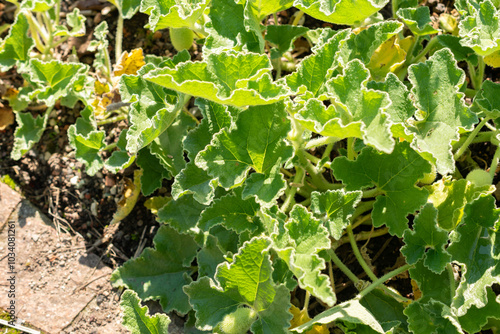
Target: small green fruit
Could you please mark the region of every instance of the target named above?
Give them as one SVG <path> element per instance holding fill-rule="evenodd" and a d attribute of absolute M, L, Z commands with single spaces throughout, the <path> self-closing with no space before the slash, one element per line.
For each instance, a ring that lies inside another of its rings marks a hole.
<path fill-rule="evenodd" d="M 480 187 L 484 186 L 491 185 L 493 180 L 492 179 L 489 173 L 484 170 L 478 169 L 472 171 L 467 175 L 466 180 L 474 184 L 475 186 Z"/>
<path fill-rule="evenodd" d="M 239 307 L 236 311 L 232 313 L 225 316 L 219 327 L 222 334 L 243 334 L 247 332 L 257 317 L 257 313 L 251 308 L 245 307 Z"/>
<path fill-rule="evenodd" d="M 177 51 L 182 51 L 182 50 L 191 48 L 194 38 L 194 34 L 192 30 L 188 28 L 171 28 L 169 29 L 170 35 L 170 39 L 174 47 Z"/>

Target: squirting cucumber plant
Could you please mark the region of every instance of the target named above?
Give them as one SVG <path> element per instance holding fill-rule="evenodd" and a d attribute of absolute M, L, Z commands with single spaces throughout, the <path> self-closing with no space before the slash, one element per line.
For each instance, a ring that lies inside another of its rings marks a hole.
<path fill-rule="evenodd" d="M 477 333 L 484 329 L 500 329 L 500 251 L 500 210 L 493 195 L 500 158 L 500 83 L 485 79 L 485 71 L 500 65 L 498 7 L 492 0 L 456 0 L 456 16 L 446 14 L 433 21 L 429 8 L 412 0 L 391 2 L 392 16 L 384 18 L 379 12 L 389 0 L 291 0 L 269 1 L 247 0 L 133 0 L 112 2 L 119 10 L 114 69 L 108 53 L 107 26 L 101 23 L 95 30 L 93 76 L 88 65 L 55 59 L 51 50 L 81 25 L 79 13 L 68 14 L 67 26 L 59 26 L 59 1 L 31 0 L 18 4 L 17 17 L 0 47 L 0 65 L 3 71 L 14 66 L 27 82 L 9 102 L 16 112 L 17 127 L 13 158 L 18 159 L 40 139 L 56 101 L 66 107 L 83 106 L 78 119 L 68 132 L 76 157 L 86 164 L 89 175 L 103 168 L 116 172 L 135 163 L 142 172 L 137 183 L 162 225 L 154 239 L 154 247 L 144 249 L 140 257 L 128 261 L 111 275 L 114 286 L 129 288 L 123 296 L 124 323 L 133 333 L 165 333 L 170 319 L 165 315 L 148 316 L 139 301 L 158 300 L 164 311 L 186 316 L 186 329 L 195 332 L 245 333 L 327 333 L 334 330 L 349 333 Z M 139 49 L 121 53 L 121 27 L 138 9 L 149 16 L 148 28 L 154 31 L 168 28 L 177 53 L 173 58 L 146 55 Z M 378 268 L 363 245 L 389 234 L 402 243 L 398 262 L 392 268 Z M 487 166 L 478 166 L 469 147 L 479 142 L 496 148 Z M 128 125 L 115 142 L 109 142 L 103 125 L 126 120 Z M 311 29 L 299 24 L 304 14 L 334 26 Z M 35 117 L 22 110 L 35 101 L 47 105 L 43 116 Z M 412 282 L 412 290 L 401 292 L 391 282 L 402 275 Z M 297 11 L 291 24 L 278 24 L 278 13 L 293 8 Z M 203 59 L 193 62 L 188 51 L 196 37 Z M 310 46 L 305 56 L 293 46 L 299 38 Z M 340 298 L 339 290 L 348 283 L 354 286 L 351 296 Z M 160 196 L 156 190 L 168 183 L 169 196 Z M 350 250 L 356 265 L 346 261 L 345 248 Z M 113 152 L 104 162 L 103 151 Z"/>

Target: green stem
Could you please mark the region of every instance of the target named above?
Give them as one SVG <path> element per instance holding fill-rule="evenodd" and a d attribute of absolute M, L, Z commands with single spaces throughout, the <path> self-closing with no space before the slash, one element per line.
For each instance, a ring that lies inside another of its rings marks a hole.
<path fill-rule="evenodd" d="M 476 75 L 475 80 L 473 83 L 474 88 L 478 91 L 481 87 L 483 81 L 485 68 L 485 64 L 483 60 L 483 57 L 479 56 L 481 57 L 478 57 L 478 62 L 477 71 Z"/>
<path fill-rule="evenodd" d="M 334 143 L 329 143 L 325 149 L 324 153 L 323 154 L 321 159 L 323 160 L 324 159 L 330 156 L 330 154 L 333 149 Z"/>
<path fill-rule="evenodd" d="M 304 13 L 303 11 L 299 11 L 296 15 L 292 23 L 293 26 L 297 26 L 301 18 L 303 17 Z"/>
<path fill-rule="evenodd" d="M 117 122 L 123 120 L 127 119 L 128 116 L 126 115 L 120 115 L 118 116 L 117 116 L 105 119 L 101 121 L 98 121 L 97 124 L 99 126 L 103 125 Z"/>
<path fill-rule="evenodd" d="M 356 154 L 354 150 L 354 146 L 355 138 L 351 137 L 347 138 L 347 148 L 348 158 L 349 160 L 353 160 L 356 158 Z"/>
<path fill-rule="evenodd" d="M 489 173 L 492 180 L 494 179 L 497 167 L 499 165 L 500 161 L 500 145 L 498 145 L 496 150 L 491 164 Z"/>
<path fill-rule="evenodd" d="M 346 228 L 349 238 L 349 240 L 355 256 L 361 266 L 365 272 L 372 281 L 376 281 L 377 277 L 372 271 L 362 256 L 356 243 L 356 241 L 354 235 L 352 231 L 352 226 L 350 225 Z"/>
<path fill-rule="evenodd" d="M 359 300 L 365 296 L 380 285 L 381 285 L 388 280 L 413 267 L 412 266 L 407 264 L 405 265 L 394 270 L 393 270 L 380 278 L 376 280 L 366 288 L 359 293 L 358 296 Z"/>
<path fill-rule="evenodd" d="M 281 209 L 284 212 L 288 212 L 291 206 L 295 202 L 294 197 L 297 192 L 298 188 L 298 187 L 289 185 L 289 186 L 286 192 L 286 197 Z M 304 171 L 301 167 L 297 167 L 293 182 L 295 184 L 301 184 L 303 180 L 304 172 Z"/>
<path fill-rule="evenodd" d="M 308 141 L 305 146 L 305 149 L 310 149 L 321 146 L 333 144 L 339 141 L 340 139 L 336 137 L 317 137 L 319 138 L 315 138 Z"/>
<path fill-rule="evenodd" d="M 392 0 L 391 4 L 392 10 L 392 16 L 393 18 L 397 18 L 396 14 L 399 8 L 399 0 Z"/>
<path fill-rule="evenodd" d="M 355 284 L 359 282 L 360 280 L 340 259 L 335 253 L 333 249 L 328 249 L 330 250 L 327 250 L 328 255 L 330 256 L 334 264 Z"/>
<path fill-rule="evenodd" d="M 384 192 L 377 187 L 375 188 L 363 191 L 363 193 L 362 197 L 365 198 L 372 198 L 378 196 L 376 195 L 384 194 L 382 193 Z"/>
<path fill-rule="evenodd" d="M 110 144 L 101 149 L 102 150 L 110 150 L 114 149 L 117 145 L 117 143 L 114 143 Z"/>
<path fill-rule="evenodd" d="M 309 306 L 310 296 L 310 292 L 308 291 L 306 291 L 305 299 L 304 300 L 304 304 L 302 310 L 306 312 L 307 314 L 307 310 Z"/>
<path fill-rule="evenodd" d="M 354 212 L 351 218 L 351 221 L 353 221 L 358 217 L 364 213 L 372 209 L 374 204 L 376 200 L 373 200 L 369 201 L 364 201 L 359 203 Z"/>
<path fill-rule="evenodd" d="M 427 44 L 425 47 L 418 55 L 411 59 L 411 63 L 414 63 L 412 62 L 417 61 L 423 57 L 428 53 L 430 52 L 433 47 L 434 47 L 438 40 L 437 38 L 432 38 Z"/>
<path fill-rule="evenodd" d="M 381 236 L 386 235 L 388 232 L 388 228 L 383 228 L 372 231 L 365 231 L 357 233 L 355 237 L 356 241 L 362 241 Z M 343 236 L 339 241 L 340 245 L 349 242 L 350 240 L 348 236 Z"/>
<path fill-rule="evenodd" d="M 318 164 L 319 163 L 321 159 L 313 155 L 308 152 L 305 152 L 306 157 L 315 164 Z"/>
<path fill-rule="evenodd" d="M 119 12 L 117 24 L 117 28 L 115 40 L 115 61 L 116 65 L 119 61 L 122 53 L 122 49 L 123 29 L 123 22 L 124 20 L 119 7 Z"/>
<path fill-rule="evenodd" d="M 368 221 L 372 218 L 370 213 L 358 219 L 354 222 L 353 221 L 352 228 L 354 229 L 360 225 L 361 225 L 367 221 Z M 364 232 L 359 232 L 361 233 L 356 234 L 356 240 L 358 240 L 357 238 L 359 235 L 360 234 Z"/>
<path fill-rule="evenodd" d="M 477 92 L 477 90 L 468 88 L 466 88 L 465 95 L 466 97 L 473 98 L 476 96 Z"/>
<path fill-rule="evenodd" d="M 484 125 L 486 123 L 491 119 L 489 117 L 485 117 L 476 127 L 471 133 L 468 137 L 464 143 L 460 148 L 454 155 L 454 158 L 456 162 L 462 155 L 476 136 Z"/>
<path fill-rule="evenodd" d="M 486 132 L 479 132 L 476 136 L 471 142 L 471 144 L 475 143 L 479 143 L 491 141 L 491 139 L 496 133 L 496 128 L 495 130 Z M 453 145 L 453 150 L 456 151 L 463 145 L 468 138 L 468 136 L 464 136 L 460 138 L 460 140 Z M 487 125 L 492 125 L 487 122 L 486 124 L 485 122 L 485 126 L 490 127 Z"/>

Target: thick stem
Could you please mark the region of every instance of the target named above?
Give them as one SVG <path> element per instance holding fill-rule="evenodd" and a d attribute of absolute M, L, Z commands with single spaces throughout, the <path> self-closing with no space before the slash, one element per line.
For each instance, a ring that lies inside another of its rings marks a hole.
<path fill-rule="evenodd" d="M 104 120 L 97 122 L 98 127 L 99 126 L 103 125 L 117 122 L 123 120 L 127 119 L 128 116 L 126 115 L 119 115 L 114 117 L 108 118 Z"/>
<path fill-rule="evenodd" d="M 393 18 L 397 18 L 396 14 L 399 8 L 399 0 L 392 0 L 391 4 L 392 10 L 392 16 Z"/>
<path fill-rule="evenodd" d="M 115 44 L 115 63 L 117 64 L 120 59 L 122 53 L 122 49 L 123 29 L 123 21 L 124 21 L 120 8 L 118 17 Z"/>
<path fill-rule="evenodd" d="M 362 241 L 381 236 L 386 235 L 388 232 L 388 228 L 384 227 L 386 228 L 382 228 L 372 231 L 366 231 L 360 232 L 355 235 L 355 240 L 358 241 Z M 348 236 L 344 236 L 339 240 L 339 244 L 344 244 L 348 242 L 350 242 L 350 240 Z"/>
<path fill-rule="evenodd" d="M 489 117 L 485 117 L 476 127 L 471 133 L 463 144 L 460 148 L 454 155 L 455 162 L 456 161 L 457 161 L 465 151 L 476 136 L 484 125 L 486 123 L 491 119 Z"/>
<path fill-rule="evenodd" d="M 355 256 L 361 266 L 365 272 L 372 281 L 376 281 L 377 280 L 377 276 L 373 273 L 371 269 L 364 259 L 360 252 L 355 239 L 354 235 L 352 231 L 352 226 L 350 225 L 346 227 L 349 238 L 349 240 Z"/>
<path fill-rule="evenodd" d="M 308 141 L 305 146 L 306 149 L 310 149 L 321 146 L 333 144 L 339 141 L 340 139 L 336 137 L 317 137 L 319 138 L 315 138 Z"/>
<path fill-rule="evenodd" d="M 407 264 L 394 270 L 388 273 L 380 278 L 376 280 L 366 288 L 363 290 L 358 294 L 358 298 L 362 298 L 365 296 L 380 285 L 381 285 L 388 280 L 406 271 L 411 268 L 412 268 L 412 265 Z"/>
<path fill-rule="evenodd" d="M 335 253 L 334 250 L 330 249 L 328 250 L 327 251 L 328 255 L 330 256 L 334 264 L 355 284 L 359 282 L 360 280 L 348 267 L 344 265 L 344 264 L 340 259 Z"/>
<path fill-rule="evenodd" d="M 375 188 L 363 191 L 363 193 L 362 197 L 365 198 L 372 198 L 377 196 L 383 193 L 384 192 L 377 187 Z"/>
<path fill-rule="evenodd" d="M 432 38 L 427 44 L 425 47 L 418 55 L 411 59 L 411 63 L 414 63 L 412 62 L 417 61 L 423 57 L 428 53 L 430 52 L 437 42 L 438 41 L 437 38 Z"/>
<path fill-rule="evenodd" d="M 356 208 L 351 218 L 351 221 L 353 221 L 359 216 L 368 211 L 372 209 L 375 202 L 375 200 L 370 200 L 372 201 L 368 201 L 360 202 Z"/>
<path fill-rule="evenodd" d="M 492 181 L 494 179 L 497 167 L 499 165 L 500 161 L 500 145 L 498 145 L 496 150 L 491 164 L 490 166 L 490 170 L 489 173 Z"/>
<path fill-rule="evenodd" d="M 281 209 L 284 212 L 288 212 L 291 206 L 295 202 L 294 197 L 297 192 L 298 188 L 299 187 L 289 185 L 289 186 L 286 192 L 286 197 Z M 302 184 L 304 174 L 304 170 L 300 167 L 297 167 L 295 176 L 294 177 L 293 184 Z"/>

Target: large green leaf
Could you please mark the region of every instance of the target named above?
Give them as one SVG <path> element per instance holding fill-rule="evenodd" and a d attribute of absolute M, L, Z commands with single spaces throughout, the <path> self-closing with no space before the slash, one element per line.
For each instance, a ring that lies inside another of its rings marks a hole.
<path fill-rule="evenodd" d="M 496 51 L 500 50 L 500 24 L 498 15 L 498 11 L 490 0 L 485 0 L 472 7 L 471 5 L 472 12 L 460 21 L 459 26 L 459 33 L 462 38 L 459 42 L 463 45 L 471 48 L 479 55 L 484 57 Z"/>
<path fill-rule="evenodd" d="M 175 200 L 171 200 L 163 207 L 158 212 L 158 218 L 159 222 L 166 223 L 181 233 L 187 233 L 195 228 L 202 212 L 206 207 L 195 200 L 192 195 L 187 195 Z"/>
<path fill-rule="evenodd" d="M 29 60 L 29 53 L 35 43 L 32 38 L 28 37 L 29 23 L 24 13 L 19 13 L 17 16 L 15 21 L 12 25 L 8 34 L 0 46 L 0 71 L 6 71 L 11 67 L 16 64 L 17 61 L 22 62 Z"/>
<path fill-rule="evenodd" d="M 38 88 L 33 91 L 30 95 L 31 99 L 36 97 L 39 101 L 45 102 L 49 106 L 54 105 L 58 99 L 67 95 L 72 87 L 82 76 L 86 76 L 88 69 L 87 65 L 79 63 L 63 63 L 57 60 L 53 60 L 49 62 L 44 62 L 37 59 L 32 59 L 30 62 L 30 72 L 31 80 L 39 84 Z"/>
<path fill-rule="evenodd" d="M 290 213 L 290 220 L 284 225 L 285 231 L 281 237 L 283 241 L 287 240 L 287 248 L 277 249 L 278 254 L 287 264 L 292 273 L 296 276 L 300 287 L 330 306 L 334 305 L 336 301 L 336 296 L 331 287 L 331 282 L 329 277 L 321 272 L 326 269 L 325 260 L 317 255 L 321 250 L 330 249 L 331 245 L 329 238 L 329 233 L 325 226 L 317 219 L 304 207 L 300 205 L 295 205 Z"/>
<path fill-rule="evenodd" d="M 489 80 L 485 80 L 482 84 L 481 89 L 475 97 L 474 102 L 478 105 L 481 110 L 486 116 L 494 119 L 500 117 L 500 84 L 494 83 Z"/>
<path fill-rule="evenodd" d="M 350 223 L 350 218 L 354 212 L 356 206 L 361 199 L 361 191 L 346 192 L 342 189 L 340 190 L 329 190 L 323 193 L 315 192 L 311 193 L 311 210 L 314 214 L 322 219 L 327 227 L 331 236 L 337 240 L 339 240 L 342 235 L 343 231 Z"/>
<path fill-rule="evenodd" d="M 188 296 L 183 292 L 182 287 L 190 283 L 191 263 L 194 258 L 199 247 L 190 236 L 177 233 L 174 229 L 165 225 L 160 227 L 153 241 L 156 248 L 146 248 L 140 257 L 129 260 L 124 265 L 113 272 L 111 279 L 114 287 L 125 286 L 137 292 L 138 296 L 145 301 L 153 299 L 159 299 L 164 311 L 169 312 L 173 310 L 183 314 L 187 313 L 191 308 L 188 301 Z"/>
<path fill-rule="evenodd" d="M 151 153 L 149 147 L 146 147 L 138 152 L 137 159 L 137 164 L 143 171 L 141 178 L 141 191 L 145 196 L 149 196 L 156 190 L 161 187 L 163 179 L 170 179 L 171 175 L 169 172 L 157 157 Z"/>
<path fill-rule="evenodd" d="M 451 256 L 444 248 L 448 243 L 448 232 L 440 228 L 437 221 L 438 211 L 432 204 L 427 203 L 415 218 L 413 226 L 413 230 L 405 230 L 404 237 L 405 246 L 401 247 L 401 252 L 406 258 L 407 264 L 414 264 L 423 258 L 425 264 L 429 269 L 438 274 L 444 270 L 447 263 L 451 262 Z"/>
<path fill-rule="evenodd" d="M 241 52 L 236 54 L 232 52 L 223 52 L 215 54 L 210 54 L 204 62 L 188 62 L 180 63 L 176 67 L 159 69 L 147 73 L 144 77 L 147 81 L 152 82 L 164 87 L 188 94 L 200 97 L 223 104 L 227 104 L 235 106 L 246 106 L 270 104 L 282 100 L 288 96 L 289 92 L 284 84 L 272 82 L 271 67 L 267 56 L 253 53 Z"/>
<path fill-rule="evenodd" d="M 432 299 L 425 304 L 420 301 L 413 302 L 403 311 L 408 318 L 409 328 L 412 333 L 417 334 L 439 333 L 448 334 L 458 334 L 463 333 L 462 329 L 456 315 L 455 315 L 450 307 L 440 302 Z"/>
<path fill-rule="evenodd" d="M 241 233 L 247 230 L 252 232 L 258 229 L 261 224 L 260 219 L 257 214 L 260 208 L 260 206 L 253 197 L 246 199 L 242 199 L 241 194 L 241 188 L 237 188 L 239 190 L 215 200 L 214 201 L 211 206 L 206 209 L 201 215 L 198 225 L 198 227 L 205 231 L 209 231 L 211 227 L 221 224 L 226 228 Z"/>
<path fill-rule="evenodd" d="M 131 103 L 130 114 L 130 121 L 131 125 L 127 134 L 127 150 L 132 153 L 136 153 L 142 148 L 148 145 L 171 125 L 184 105 L 184 97 L 167 90 L 160 86 L 143 79 L 141 76 L 155 68 L 153 64 L 147 64 L 138 71 L 138 75 L 121 75 L 119 83 L 119 88 L 122 101 Z"/>
<path fill-rule="evenodd" d="M 120 305 L 123 311 L 123 320 L 122 324 L 130 331 L 134 333 L 168 334 L 168 326 L 171 321 L 167 315 L 163 314 L 156 314 L 153 316 L 148 315 L 148 306 L 141 307 L 141 301 L 135 292 L 130 290 L 126 290 L 121 297 Z"/>
<path fill-rule="evenodd" d="M 281 164 L 279 163 L 274 165 L 268 175 L 261 173 L 252 173 L 245 181 L 242 196 L 245 200 L 253 195 L 259 204 L 266 207 L 274 205 L 276 201 L 284 192 L 286 188 L 286 183 L 283 175 L 280 171 Z"/>
<path fill-rule="evenodd" d="M 379 11 L 387 4 L 388 0 L 363 0 L 359 1 L 345 0 L 338 0 L 334 1 L 324 0 L 294 0 L 294 6 L 300 9 L 309 15 L 317 19 L 337 24 L 343 24 L 350 25 L 362 23 L 365 19 Z"/>
<path fill-rule="evenodd" d="M 174 199 L 178 199 L 182 196 L 189 194 L 192 194 L 195 200 L 202 204 L 206 205 L 210 204 L 213 199 L 216 188 L 218 184 L 217 180 L 212 177 L 204 170 L 195 165 L 193 161 L 190 161 L 180 172 L 175 178 L 171 188 L 171 194 Z"/>
<path fill-rule="evenodd" d="M 470 333 L 476 333 L 480 332 L 481 328 L 487 324 L 490 318 L 500 319 L 500 297 L 497 297 L 491 289 L 487 289 L 487 298 L 488 300 L 486 306 L 479 308 L 473 306 L 468 310 L 466 315 L 459 317 L 460 324 L 462 325 L 463 329 Z"/>
<path fill-rule="evenodd" d="M 456 309 L 459 316 L 463 316 L 472 305 L 482 309 L 487 303 L 488 299 L 487 292 L 487 288 L 495 283 L 500 283 L 500 255 L 497 248 L 498 239 L 500 236 L 497 225 L 500 221 L 500 210 L 495 207 L 495 199 L 489 195 L 483 195 L 465 207 L 465 213 L 464 224 L 460 225 L 451 236 L 452 241 L 447 251 L 452 255 L 453 259 L 463 265 L 461 281 L 452 303 L 452 307 Z"/>
<path fill-rule="evenodd" d="M 196 313 L 196 327 L 202 330 L 211 330 L 221 322 L 225 315 L 232 313 L 241 305 L 249 306 L 258 312 L 258 318 L 252 328 L 258 333 L 286 333 L 292 315 L 287 312 L 290 307 L 288 288 L 281 286 L 276 286 L 272 279 L 272 266 L 268 252 L 271 241 L 263 237 L 258 237 L 246 242 L 235 256 L 230 264 L 226 262 L 220 265 L 217 270 L 215 282 L 208 278 L 204 277 L 184 288 Z"/>
<path fill-rule="evenodd" d="M 16 112 L 16 121 L 18 125 L 14 134 L 14 145 L 11 154 L 12 159 L 19 160 L 24 154 L 30 150 L 33 145 L 39 141 L 45 129 L 47 122 L 49 113 L 46 111 L 44 116 L 38 116 L 34 117 L 29 113 Z"/>
<path fill-rule="evenodd" d="M 154 31 L 171 27 L 178 28 L 185 27 L 194 28 L 195 23 L 202 14 L 207 5 L 207 0 L 184 0 L 180 1 L 176 0 L 141 0 L 140 7 L 140 11 L 149 15 L 149 23 L 147 27 Z"/>
<path fill-rule="evenodd" d="M 299 64 L 296 71 L 285 78 L 287 84 L 294 92 L 301 93 L 307 92 L 314 97 L 318 97 L 327 89 L 324 87 L 326 80 L 333 76 L 333 72 L 338 66 L 338 57 L 342 46 L 350 35 L 350 30 L 341 30 L 327 40 L 327 41 L 322 47 L 317 49 L 315 53 L 303 59 Z"/>
<path fill-rule="evenodd" d="M 464 207 L 478 197 L 483 193 L 490 193 L 495 190 L 491 186 L 477 187 L 464 179 L 460 180 L 451 180 L 451 177 L 446 177 L 427 187 L 430 192 L 428 201 L 432 203 L 438 210 L 438 226 L 447 230 L 452 230 L 459 224 L 463 217 Z"/>
<path fill-rule="evenodd" d="M 424 304 L 432 300 L 438 301 L 446 305 L 450 305 L 455 291 L 450 290 L 455 284 L 454 277 L 450 275 L 448 271 L 444 271 L 439 274 L 437 274 L 430 270 L 422 261 L 417 262 L 414 267 L 409 269 L 410 277 L 418 283 L 418 287 L 422 294 L 419 301 Z M 451 278 L 454 281 L 450 281 Z"/>
<path fill-rule="evenodd" d="M 468 109 L 464 101 L 464 94 L 458 91 L 465 81 L 465 74 L 458 66 L 450 50 L 444 49 L 438 51 L 425 62 L 412 65 L 409 69 L 409 79 L 413 86 L 411 91 L 415 98 L 415 105 L 419 110 L 416 115 L 416 120 L 413 125 L 408 127 L 415 136 L 415 140 L 411 143 L 413 147 L 420 152 L 429 160 L 436 162 L 437 171 L 442 174 L 452 173 L 455 168 L 455 163 L 451 149 L 451 142 L 459 138 L 458 132 L 460 128 L 470 130 L 477 121 L 477 116 Z"/>
<path fill-rule="evenodd" d="M 387 225 L 390 233 L 401 237 L 407 228 L 407 215 L 412 213 L 426 203 L 428 195 L 428 191 L 415 186 L 416 182 L 432 170 L 430 164 L 411 148 L 408 143 L 403 142 L 396 145 L 393 152 L 389 154 L 382 153 L 368 147 L 364 149 L 355 161 L 350 161 L 345 157 L 338 157 L 333 161 L 332 166 L 335 178 L 342 180 L 346 186 L 346 190 L 357 190 L 376 185 L 385 195 L 377 197 L 372 214 L 374 226 Z"/>
<path fill-rule="evenodd" d="M 265 40 L 276 46 L 280 54 L 282 54 L 292 49 L 293 45 L 293 41 L 304 34 L 309 30 L 307 27 L 300 26 L 286 25 L 267 25 Z"/>
<path fill-rule="evenodd" d="M 271 105 L 251 107 L 241 113 L 236 121 L 235 127 L 222 131 L 215 135 L 210 145 L 203 151 L 198 154 L 195 161 L 198 166 L 208 171 L 209 175 L 218 178 L 221 185 L 226 189 L 242 182 L 251 168 L 260 173 L 267 175 L 271 172 L 273 167 L 278 161 L 285 162 L 292 156 L 293 148 L 284 142 L 290 128 L 290 122 L 285 111 L 283 102 Z"/>

